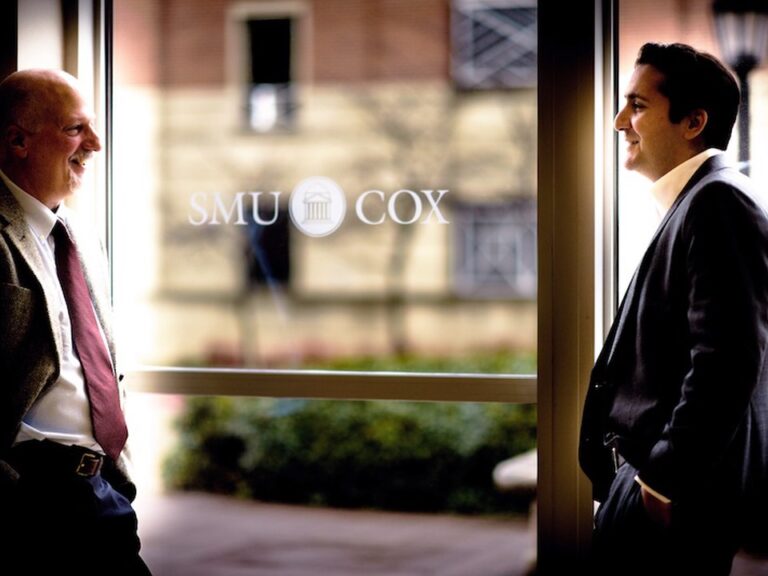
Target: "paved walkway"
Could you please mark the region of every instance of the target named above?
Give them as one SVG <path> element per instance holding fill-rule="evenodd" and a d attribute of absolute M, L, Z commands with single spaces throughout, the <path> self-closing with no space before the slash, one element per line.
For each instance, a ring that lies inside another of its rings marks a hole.
<path fill-rule="evenodd" d="M 206 494 L 185 493 L 147 496 L 137 502 L 144 548 L 143 555 L 156 576 L 524 576 L 532 558 L 534 539 L 524 519 L 488 519 L 433 515 L 334 510 L 259 503 Z M 732 576 L 768 576 L 768 564 L 741 556 L 736 559 Z"/>
<path fill-rule="evenodd" d="M 136 419 L 131 427 L 136 479 L 140 496 L 136 503 L 145 558 L 156 576 L 372 576 L 523 576 L 534 553 L 535 539 L 524 520 L 492 520 L 462 517 L 335 510 L 266 504 L 198 493 L 164 493 L 160 471 L 162 458 L 173 445 L 174 434 L 171 423 L 183 405 L 181 397 L 144 394 L 129 395 L 130 412 Z"/>
<path fill-rule="evenodd" d="M 431 575 L 452 576 L 523 576 L 533 552 L 533 539 L 523 519 L 487 519 L 431 515 L 333 510 L 257 503 L 218 496 L 197 494 L 171 494 L 137 501 L 143 545 L 143 556 L 156 576 L 403 576 Z"/>

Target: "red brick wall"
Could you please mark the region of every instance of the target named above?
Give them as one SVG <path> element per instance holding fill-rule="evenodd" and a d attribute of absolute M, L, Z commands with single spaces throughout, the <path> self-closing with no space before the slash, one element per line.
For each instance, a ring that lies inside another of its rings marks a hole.
<path fill-rule="evenodd" d="M 300 27 L 299 56 L 311 61 L 298 62 L 298 70 L 310 70 L 314 82 L 350 82 L 372 80 L 445 78 L 449 73 L 450 51 L 450 0 L 308 0 L 310 21 Z M 226 17 L 228 8 L 235 0 L 115 0 L 115 66 L 119 79 L 134 83 L 163 83 L 170 86 L 221 85 L 225 80 Z M 648 1 L 621 0 L 621 51 L 622 69 L 631 68 L 637 49 L 644 41 L 684 40 L 718 54 L 711 32 L 711 0 Z M 301 40 L 314 42 L 311 46 L 301 45 Z"/>
<path fill-rule="evenodd" d="M 316 0 L 313 9 L 313 32 L 316 38 L 313 65 L 315 81 L 344 81 L 437 78 L 446 78 L 449 71 L 449 4 L 447 0 Z"/>
<path fill-rule="evenodd" d="M 449 71 L 449 0 L 310 0 L 308 19 L 299 29 L 298 58 L 307 58 L 311 62 L 298 62 L 297 70 L 311 70 L 311 82 L 351 82 L 369 80 L 446 78 Z M 227 8 L 234 0 L 115 0 L 115 62 L 121 80 L 132 83 L 161 83 L 167 86 L 221 86 L 226 80 Z"/>
<path fill-rule="evenodd" d="M 230 0 L 159 0 L 162 5 L 162 36 L 160 42 L 163 83 L 168 86 L 203 85 L 224 85 L 226 68 L 225 53 L 226 10 Z"/>
<path fill-rule="evenodd" d="M 160 27 L 159 22 L 160 6 L 157 0 L 114 0 L 114 68 L 116 81 L 123 84 L 156 85 L 160 80 L 160 65 L 158 48 Z"/>
<path fill-rule="evenodd" d="M 708 0 L 678 0 L 674 2 L 664 2 L 657 0 L 653 2 L 637 2 L 633 0 L 621 0 L 619 10 L 620 23 L 619 52 L 621 70 L 631 72 L 639 48 L 646 42 L 683 42 L 691 44 L 698 49 L 710 52 L 716 56 L 720 56 L 714 33 L 712 17 L 712 2 Z"/>

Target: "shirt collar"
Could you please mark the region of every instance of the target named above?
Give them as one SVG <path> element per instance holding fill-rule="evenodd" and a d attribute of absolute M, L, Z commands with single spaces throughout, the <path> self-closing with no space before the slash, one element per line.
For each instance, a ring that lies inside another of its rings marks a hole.
<path fill-rule="evenodd" d="M 706 160 L 722 152 L 722 151 L 715 148 L 709 148 L 680 164 L 655 181 L 651 188 L 651 192 L 655 200 L 658 213 L 662 218 L 670 208 L 687 183 L 693 175 L 701 166 Z"/>
<path fill-rule="evenodd" d="M 20 205 L 25 215 L 28 225 L 35 234 L 46 240 L 51 233 L 58 219 L 66 223 L 66 206 L 62 203 L 55 213 L 50 209 L 38 200 L 24 191 L 17 185 L 0 169 L 0 177 Z"/>

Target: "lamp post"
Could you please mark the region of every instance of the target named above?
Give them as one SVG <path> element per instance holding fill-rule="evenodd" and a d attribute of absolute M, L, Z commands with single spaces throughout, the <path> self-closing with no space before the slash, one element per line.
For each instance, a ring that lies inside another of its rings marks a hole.
<path fill-rule="evenodd" d="M 761 63 L 768 47 L 768 0 L 716 0 L 713 5 L 714 19 L 717 38 L 723 58 L 737 75 L 741 88 L 741 98 L 738 117 L 739 145 L 739 160 L 744 174 L 749 174 L 750 151 L 749 108 L 749 73 Z"/>

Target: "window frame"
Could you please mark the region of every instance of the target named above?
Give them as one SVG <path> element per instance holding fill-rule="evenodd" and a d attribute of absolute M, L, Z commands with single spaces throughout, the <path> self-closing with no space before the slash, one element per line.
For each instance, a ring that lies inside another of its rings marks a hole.
<path fill-rule="evenodd" d="M 530 375 L 427 373 L 404 372 L 379 372 L 314 370 L 223 369 L 147 367 L 130 372 L 128 381 L 131 391 L 190 395 L 246 396 L 293 398 L 432 401 L 437 402 L 484 402 L 535 403 L 537 399 L 536 376 Z"/>
<path fill-rule="evenodd" d="M 618 4 L 616 0 L 578 0 L 564 4 L 539 0 L 539 67 L 538 148 L 539 152 L 538 209 L 539 281 L 538 412 L 538 474 L 537 478 L 538 572 L 559 573 L 589 566 L 593 515 L 591 484 L 578 466 L 578 442 L 582 408 L 594 360 L 612 319 L 616 299 L 615 172 L 615 136 L 611 127 L 615 96 L 616 27 Z"/>

